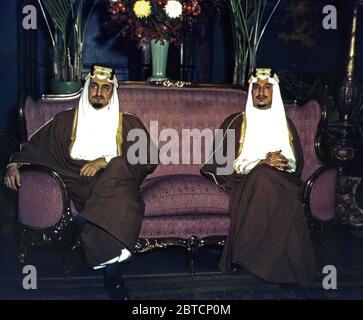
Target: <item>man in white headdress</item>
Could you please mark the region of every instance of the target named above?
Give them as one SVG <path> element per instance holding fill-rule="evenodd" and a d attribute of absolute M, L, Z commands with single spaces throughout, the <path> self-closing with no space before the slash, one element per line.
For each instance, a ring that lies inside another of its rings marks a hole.
<path fill-rule="evenodd" d="M 21 186 L 19 166 L 29 163 L 46 166 L 57 172 L 66 184 L 72 200 L 79 214 L 76 222 L 81 230 L 81 238 L 87 261 L 94 269 L 105 268 L 106 284 L 113 298 L 127 298 L 127 291 L 123 283 L 118 262 L 124 261 L 130 257 L 137 239 L 142 222 L 144 210 L 144 204 L 139 194 L 139 187 L 145 177 L 157 167 L 150 160 L 150 136 L 140 120 L 131 114 L 119 111 L 119 103 L 117 91 L 118 83 L 113 69 L 100 66 L 93 66 L 91 71 L 87 76 L 78 107 L 67 110 L 58 114 L 35 133 L 21 151 L 13 154 L 4 179 L 5 185 L 16 191 Z M 142 129 L 145 133 L 147 141 L 139 141 L 147 151 L 147 163 L 130 164 L 126 156 L 131 143 L 127 139 L 128 132 L 133 129 Z"/>
<path fill-rule="evenodd" d="M 300 178 L 303 162 L 303 156 L 298 135 L 292 121 L 286 117 L 283 103 L 280 92 L 277 75 L 272 73 L 271 69 L 256 69 L 250 80 L 245 111 L 228 117 L 221 126 L 224 132 L 229 129 L 235 131 L 235 149 L 233 167 L 233 173 L 229 175 L 218 175 L 218 168 L 226 164 L 218 164 L 215 156 L 201 168 L 201 173 L 229 193 L 231 221 L 229 234 L 226 241 L 219 266 L 222 271 L 229 271 L 232 266 L 240 266 L 268 281 L 280 283 L 290 283 L 309 285 L 313 280 L 315 265 L 314 254 L 300 196 L 302 185 Z M 227 151 L 227 137 L 221 143 L 217 143 L 213 155 L 221 148 Z"/>

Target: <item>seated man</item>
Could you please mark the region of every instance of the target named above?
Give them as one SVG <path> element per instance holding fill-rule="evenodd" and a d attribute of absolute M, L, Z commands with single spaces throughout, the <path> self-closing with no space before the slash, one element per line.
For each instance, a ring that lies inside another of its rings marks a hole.
<path fill-rule="evenodd" d="M 20 152 L 13 154 L 5 176 L 5 184 L 15 191 L 21 186 L 19 166 L 29 163 L 47 166 L 57 172 L 65 182 L 79 215 L 76 221 L 81 230 L 81 239 L 87 261 L 95 269 L 105 267 L 105 281 L 112 297 L 119 298 L 127 298 L 127 291 L 123 283 L 118 263 L 129 258 L 137 241 L 143 218 L 144 204 L 139 194 L 139 187 L 145 177 L 158 166 L 150 163 L 150 139 L 147 131 L 139 119 L 132 115 L 124 112 L 119 113 L 119 102 L 117 92 L 118 83 L 113 70 L 95 65 L 87 76 L 78 107 L 60 113 L 38 130 Z M 138 151 L 147 154 L 145 161 L 136 164 L 128 159 L 128 151 L 131 144 L 126 138 L 131 129 L 140 129 L 145 133 L 146 141 L 137 141 L 145 149 Z"/>
<path fill-rule="evenodd" d="M 218 166 L 216 154 L 220 148 L 227 150 L 227 140 L 224 133 L 222 143 L 217 143 L 210 161 L 203 165 L 201 173 L 216 183 L 229 193 L 231 222 L 229 234 L 226 241 L 219 266 L 222 271 L 229 271 L 232 264 L 241 266 L 267 281 L 281 283 L 310 284 L 313 280 L 315 265 L 314 253 L 300 197 L 302 182 L 299 177 L 303 166 L 303 156 L 298 135 L 292 121 L 286 117 L 284 107 L 279 88 L 277 75 L 272 76 L 270 69 L 256 69 L 250 81 L 245 113 L 232 114 L 220 125 L 224 132 L 229 129 L 235 131 L 234 152 L 233 173 L 218 175 Z"/>

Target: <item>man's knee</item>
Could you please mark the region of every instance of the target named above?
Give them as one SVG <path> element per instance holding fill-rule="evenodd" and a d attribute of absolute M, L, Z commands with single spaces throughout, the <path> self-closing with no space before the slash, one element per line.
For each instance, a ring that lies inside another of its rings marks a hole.
<path fill-rule="evenodd" d="M 249 173 L 263 178 L 274 178 L 280 173 L 277 169 L 266 164 L 261 164 L 257 166 Z"/>
<path fill-rule="evenodd" d="M 124 158 L 122 157 L 115 157 L 109 162 L 100 175 L 100 180 L 109 180 L 110 178 L 115 179 L 119 179 L 130 178 L 130 171 L 128 166 Z"/>
<path fill-rule="evenodd" d="M 261 164 L 256 167 L 249 173 L 248 177 L 255 187 L 260 187 L 264 189 L 268 188 L 269 189 L 275 189 L 276 183 L 281 177 L 281 172 L 277 170 L 277 169 L 265 164 Z"/>
<path fill-rule="evenodd" d="M 124 157 L 115 157 L 113 158 L 112 158 L 108 164 L 107 163 L 106 170 L 107 168 L 118 167 L 126 167 L 127 165 L 125 160 Z"/>

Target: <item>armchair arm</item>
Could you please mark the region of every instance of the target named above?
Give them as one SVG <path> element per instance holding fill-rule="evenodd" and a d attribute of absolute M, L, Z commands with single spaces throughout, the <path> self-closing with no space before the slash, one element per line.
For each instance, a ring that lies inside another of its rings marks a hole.
<path fill-rule="evenodd" d="M 333 167 L 323 165 L 314 171 L 304 185 L 302 197 L 303 205 L 308 218 L 324 222 L 331 220 L 335 217 L 335 197 L 336 175 L 336 169 Z"/>
<path fill-rule="evenodd" d="M 19 190 L 18 222 L 22 225 L 26 234 L 35 240 L 31 242 L 38 242 L 36 239 L 48 242 L 55 240 L 61 240 L 63 231 L 66 227 L 73 219 L 71 212 L 69 195 L 65 184 L 57 172 L 45 166 L 30 164 L 24 164 L 19 169 L 21 173 L 22 186 Z"/>

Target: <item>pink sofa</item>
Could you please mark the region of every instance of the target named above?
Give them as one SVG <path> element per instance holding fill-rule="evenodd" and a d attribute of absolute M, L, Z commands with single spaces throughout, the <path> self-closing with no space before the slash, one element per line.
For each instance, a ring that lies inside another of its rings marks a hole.
<path fill-rule="evenodd" d="M 193 269 L 193 256 L 201 246 L 208 244 L 223 244 L 229 228 L 229 220 L 228 209 L 229 199 L 226 193 L 200 175 L 200 164 L 160 164 L 154 173 L 147 178 L 140 189 L 145 202 L 145 217 L 135 251 L 142 252 L 174 245 L 187 247 L 190 268 Z M 150 120 L 158 121 L 159 132 L 165 128 L 172 128 L 181 133 L 181 129 L 204 128 L 216 129 L 228 115 L 242 111 L 246 100 L 246 92 L 239 88 L 207 85 L 178 87 L 178 86 L 165 87 L 141 83 L 123 82 L 119 88 L 120 110 L 126 111 L 136 114 L 148 129 Z M 74 239 L 66 240 L 63 231 L 73 216 L 78 214 L 69 198 L 66 187 L 57 173 L 47 168 L 30 165 L 22 168 L 22 187 L 19 193 L 19 206 L 17 232 L 19 247 L 19 260 L 24 261 L 28 247 L 49 243 L 61 245 L 65 253 L 65 271 L 70 272 L 71 255 L 75 245 Z M 303 197 L 304 204 L 309 221 L 326 221 L 334 218 L 336 171 L 323 165 L 319 159 L 319 130 L 325 114 L 320 104 L 314 100 L 303 106 L 286 105 L 286 113 L 293 121 L 298 131 L 302 143 L 304 155 L 304 166 L 301 178 L 306 182 Z M 26 97 L 20 109 L 20 115 L 24 125 L 24 141 L 43 124 L 60 111 L 77 105 L 79 95 L 73 96 L 48 96 L 38 100 Z"/>

